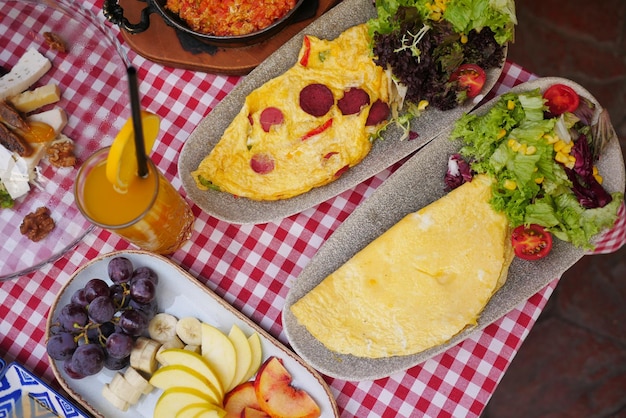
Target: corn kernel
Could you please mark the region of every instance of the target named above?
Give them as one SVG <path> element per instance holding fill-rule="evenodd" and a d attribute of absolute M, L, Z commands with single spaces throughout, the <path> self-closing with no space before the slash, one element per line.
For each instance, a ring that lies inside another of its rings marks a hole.
<path fill-rule="evenodd" d="M 569 143 L 565 143 L 565 144 L 562 149 L 562 152 L 569 154 L 570 153 L 573 146 L 573 143 L 571 142 Z"/>
<path fill-rule="evenodd" d="M 430 18 L 435 21 L 440 21 L 441 19 L 441 13 L 439 12 L 431 12 L 430 14 Z"/>
<path fill-rule="evenodd" d="M 504 188 L 508 189 L 509 190 L 515 190 L 517 187 L 517 185 L 515 181 L 508 179 L 506 179 L 503 184 Z"/>
<path fill-rule="evenodd" d="M 561 140 L 560 139 L 554 143 L 553 147 L 556 152 L 562 152 L 563 149 L 566 144 Z"/>
<path fill-rule="evenodd" d="M 513 110 L 515 107 L 515 102 L 512 100 L 508 100 L 507 105 L 507 109 L 509 110 Z"/>
<path fill-rule="evenodd" d="M 527 147 L 526 150 L 525 154 L 528 155 L 533 155 L 537 152 L 537 148 L 534 146 L 531 145 Z"/>
<path fill-rule="evenodd" d="M 501 129 L 498 134 L 497 139 L 499 139 L 503 138 L 506 134 L 507 133 L 505 129 Z"/>
<path fill-rule="evenodd" d="M 466 44 L 468 41 L 468 36 L 466 34 L 462 34 L 460 40 L 460 41 L 462 44 Z"/>
<path fill-rule="evenodd" d="M 569 156 L 559 151 L 558 151 L 555 156 L 555 160 L 560 163 L 565 164 L 569 163 Z"/>
<path fill-rule="evenodd" d="M 417 107 L 420 111 L 425 109 L 428 105 L 430 103 L 426 100 L 420 100 Z"/>
<path fill-rule="evenodd" d="M 517 152 L 520 150 L 521 144 L 515 140 L 514 139 L 510 139 L 508 142 L 508 146 L 515 152 Z"/>
<path fill-rule="evenodd" d="M 540 177 L 536 177 L 534 180 L 536 184 L 542 184 L 544 180 L 544 177 L 542 176 Z"/>
<path fill-rule="evenodd" d="M 594 168 L 593 172 L 593 176 L 599 184 L 602 184 L 603 181 L 603 177 L 600 175 L 599 174 L 596 167 L 594 165 L 593 169 Z"/>

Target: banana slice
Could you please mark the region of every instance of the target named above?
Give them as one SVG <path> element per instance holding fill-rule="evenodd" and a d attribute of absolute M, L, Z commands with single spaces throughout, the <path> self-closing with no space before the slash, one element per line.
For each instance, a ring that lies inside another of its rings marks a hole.
<path fill-rule="evenodd" d="M 122 399 L 110 389 L 109 384 L 105 384 L 103 387 L 101 392 L 103 397 L 109 402 L 117 409 L 121 411 L 125 412 L 129 409 L 130 405 L 129 403 Z"/>
<path fill-rule="evenodd" d="M 201 345 L 196 345 L 188 344 L 184 346 L 184 348 L 185 350 L 194 352 L 200 354 L 201 354 Z"/>
<path fill-rule="evenodd" d="M 201 345 L 202 341 L 202 332 L 201 321 L 194 317 L 189 316 L 179 319 L 176 325 L 176 332 L 178 336 L 185 344 L 190 345 Z"/>
<path fill-rule="evenodd" d="M 161 343 L 164 343 L 177 337 L 176 328 L 178 320 L 175 316 L 167 313 L 158 313 L 151 320 L 148 327 L 148 331 L 151 339 L 155 340 Z"/>
<path fill-rule="evenodd" d="M 139 391 L 144 394 L 149 394 L 155 387 L 136 369 L 132 367 L 128 367 L 124 374 L 125 379 L 134 387 Z"/>
<path fill-rule="evenodd" d="M 116 395 L 123 400 L 131 405 L 133 405 L 137 403 L 143 394 L 141 390 L 134 386 L 129 383 L 126 379 L 123 374 L 117 372 L 114 376 L 109 384 L 109 389 Z"/>
<path fill-rule="evenodd" d="M 157 352 L 161 345 L 161 343 L 155 340 L 144 337 L 139 337 L 135 342 L 130 357 L 130 365 L 140 371 L 150 374 L 154 373 L 158 366 L 158 363 L 156 357 Z"/>

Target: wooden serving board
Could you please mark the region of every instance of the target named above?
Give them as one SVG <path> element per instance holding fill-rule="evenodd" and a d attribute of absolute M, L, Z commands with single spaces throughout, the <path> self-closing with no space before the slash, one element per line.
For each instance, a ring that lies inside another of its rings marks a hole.
<path fill-rule="evenodd" d="M 151 23 L 146 31 L 136 34 L 131 34 L 121 28 L 122 35 L 130 48 L 148 60 L 168 66 L 198 71 L 231 75 L 244 75 L 248 73 L 288 40 L 305 27 L 339 2 L 338 0 L 320 0 L 315 16 L 304 20 L 292 23 L 270 38 L 258 44 L 240 47 L 217 47 L 204 44 L 187 35 L 183 34 L 184 48 L 176 30 L 166 24 L 162 17 L 157 13 L 152 13 L 149 18 Z M 119 4 L 124 10 L 124 16 L 131 22 L 138 22 L 142 11 L 146 6 L 146 2 L 139 0 L 119 0 Z"/>

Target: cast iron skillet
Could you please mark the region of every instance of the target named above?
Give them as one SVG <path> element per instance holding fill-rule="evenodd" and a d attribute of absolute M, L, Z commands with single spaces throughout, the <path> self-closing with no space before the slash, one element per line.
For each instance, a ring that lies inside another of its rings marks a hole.
<path fill-rule="evenodd" d="M 165 8 L 166 0 L 136 0 L 146 2 L 146 7 L 142 10 L 140 21 L 136 23 L 132 23 L 125 17 L 123 8 L 118 4 L 118 0 L 105 0 L 103 6 L 103 12 L 106 18 L 112 23 L 132 34 L 140 33 L 148 29 L 150 24 L 149 15 L 156 12 L 161 16 L 167 25 L 192 36 L 204 43 L 217 46 L 228 46 L 239 47 L 262 42 L 278 32 L 290 22 L 302 20 L 314 16 L 318 6 L 318 0 L 297 0 L 294 8 L 281 18 L 266 28 L 246 35 L 218 36 L 205 34 L 193 30 L 179 17 Z"/>

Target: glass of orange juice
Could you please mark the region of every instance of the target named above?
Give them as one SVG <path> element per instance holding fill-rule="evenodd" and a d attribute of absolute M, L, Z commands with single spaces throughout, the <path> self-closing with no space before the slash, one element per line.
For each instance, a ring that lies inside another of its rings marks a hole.
<path fill-rule="evenodd" d="M 75 200 L 80 211 L 92 223 L 121 236 L 142 249 L 161 254 L 170 254 L 176 251 L 190 238 L 194 220 L 193 214 L 188 204 L 178 192 L 156 167 L 148 157 L 148 175 L 144 178 L 135 175 L 125 191 L 118 190 L 106 177 L 106 165 L 110 146 L 97 151 L 84 162 L 77 175 L 74 188 Z"/>

